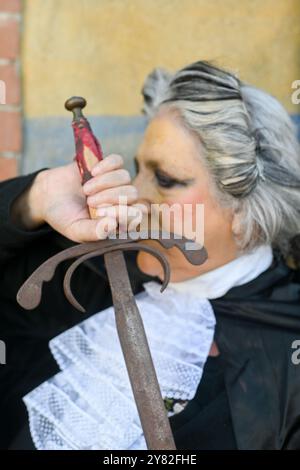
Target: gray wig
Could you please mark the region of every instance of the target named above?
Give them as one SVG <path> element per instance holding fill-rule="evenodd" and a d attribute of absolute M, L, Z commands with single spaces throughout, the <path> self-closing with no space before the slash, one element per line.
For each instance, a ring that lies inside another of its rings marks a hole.
<path fill-rule="evenodd" d="M 205 156 L 205 162 L 213 177 L 217 196 L 221 204 L 232 209 L 240 218 L 242 230 L 242 237 L 239 241 L 241 249 L 245 251 L 261 244 L 271 244 L 282 251 L 285 256 L 289 252 L 291 240 L 300 233 L 300 150 L 294 126 L 288 114 L 276 99 L 261 90 L 244 83 L 234 75 L 207 62 L 198 61 L 172 74 L 161 68 L 156 68 L 147 78 L 143 87 L 144 105 L 143 111 L 151 120 L 162 107 L 175 108 L 185 126 L 199 137 Z"/>

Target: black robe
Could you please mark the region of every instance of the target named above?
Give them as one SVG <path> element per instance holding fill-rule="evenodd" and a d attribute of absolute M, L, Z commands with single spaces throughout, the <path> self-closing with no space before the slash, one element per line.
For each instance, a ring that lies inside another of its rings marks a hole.
<path fill-rule="evenodd" d="M 275 252 L 273 264 L 266 272 L 247 284 L 232 289 L 222 298 L 211 301 L 217 321 L 215 338 L 219 348 L 223 365 L 226 390 L 237 449 L 300 449 L 300 364 L 292 360 L 295 351 L 292 347 L 295 340 L 300 340 L 300 273 L 288 268 L 279 254 Z M 16 302 L 17 290 L 27 277 L 45 260 L 71 243 L 46 225 L 32 232 L 20 230 L 10 222 L 10 207 L 13 200 L 32 182 L 35 174 L 4 181 L 0 186 L 0 339 L 6 343 L 6 365 L 0 365 L 0 448 L 8 448 L 17 433 L 27 420 L 26 412 L 22 399 L 25 394 L 58 371 L 58 367 L 49 350 L 48 343 L 50 339 L 96 312 L 108 307 L 112 302 L 107 279 L 101 257 L 79 266 L 75 274 L 72 286 L 80 302 L 86 307 L 87 313 L 83 315 L 73 308 L 65 299 L 62 289 L 63 276 L 70 261 L 59 266 L 53 281 L 45 285 L 41 305 L 35 310 L 25 311 Z M 177 448 L 201 448 L 197 402 L 197 393 L 186 409 L 171 421 Z M 143 282 L 153 279 L 141 273 L 136 267 L 134 255 L 126 255 L 134 293 L 141 291 Z"/>

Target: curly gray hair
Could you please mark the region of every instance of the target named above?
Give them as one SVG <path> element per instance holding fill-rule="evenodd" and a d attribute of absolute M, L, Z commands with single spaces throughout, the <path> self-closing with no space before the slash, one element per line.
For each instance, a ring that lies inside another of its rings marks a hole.
<path fill-rule="evenodd" d="M 198 61 L 172 74 L 161 68 L 154 69 L 147 78 L 142 90 L 144 101 L 143 111 L 151 120 L 162 107 L 169 107 L 177 111 L 184 125 L 199 136 L 205 155 L 205 160 L 215 182 L 215 187 L 220 203 L 232 208 L 241 221 L 242 233 L 240 244 L 242 251 L 261 244 L 271 244 L 287 255 L 291 239 L 300 233 L 300 149 L 293 123 L 288 114 L 277 100 L 263 91 L 244 83 L 233 74 L 204 61 Z"/>

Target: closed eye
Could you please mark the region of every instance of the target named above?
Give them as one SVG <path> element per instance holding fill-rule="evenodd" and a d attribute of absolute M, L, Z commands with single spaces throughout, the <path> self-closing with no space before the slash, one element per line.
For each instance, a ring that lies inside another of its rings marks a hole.
<path fill-rule="evenodd" d="M 157 185 L 162 188 L 169 189 L 175 187 L 186 187 L 192 183 L 195 179 L 179 179 L 174 177 L 170 175 L 166 172 L 161 169 L 160 168 L 157 162 L 149 160 L 149 161 L 145 162 L 145 166 L 154 173 L 154 175 Z M 139 164 L 137 159 L 135 156 L 134 162 L 136 174 L 140 173 L 139 172 Z"/>
<path fill-rule="evenodd" d="M 180 180 L 171 176 L 159 169 L 155 169 L 154 173 L 157 183 L 160 187 L 168 189 L 173 187 L 178 186 L 186 187 L 189 183 L 189 181 L 185 180 Z"/>

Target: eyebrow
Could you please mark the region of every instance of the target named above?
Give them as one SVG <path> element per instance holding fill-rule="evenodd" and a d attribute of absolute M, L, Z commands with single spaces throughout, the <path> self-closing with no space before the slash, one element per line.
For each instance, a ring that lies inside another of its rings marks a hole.
<path fill-rule="evenodd" d="M 145 159 L 145 161 L 144 163 L 148 170 L 149 169 L 153 171 L 158 170 L 159 170 L 163 172 L 168 173 L 168 171 L 163 169 L 159 161 L 151 159 Z M 137 154 L 134 158 L 135 165 L 138 167 L 139 165 L 138 158 Z"/>
<path fill-rule="evenodd" d="M 162 170 L 160 166 L 159 162 L 150 159 L 145 161 L 145 165 L 148 169 L 153 170 L 159 169 Z M 137 154 L 135 157 L 134 155 L 134 161 L 136 166 L 139 166 L 138 158 Z"/>
<path fill-rule="evenodd" d="M 161 166 L 159 162 L 154 160 L 146 160 L 145 163 L 145 165 L 148 169 L 155 170 L 157 169 L 162 170 Z"/>

